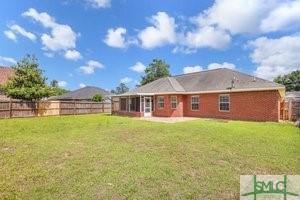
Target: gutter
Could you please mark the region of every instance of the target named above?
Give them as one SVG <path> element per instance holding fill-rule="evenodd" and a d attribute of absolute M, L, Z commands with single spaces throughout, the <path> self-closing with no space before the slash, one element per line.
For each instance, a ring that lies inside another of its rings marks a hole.
<path fill-rule="evenodd" d="M 269 91 L 278 90 L 280 94 L 281 98 L 285 96 L 285 87 L 272 87 L 270 88 L 256 88 L 238 89 L 234 89 L 216 90 L 202 91 L 184 92 L 177 92 L 179 91 L 173 92 L 166 92 L 148 93 L 143 93 L 127 94 L 129 95 L 123 94 L 111 96 L 113 97 L 132 96 L 140 96 L 138 95 L 147 96 L 159 95 L 168 94 L 197 94 L 216 93 L 225 93 L 242 92 L 261 91 Z"/>

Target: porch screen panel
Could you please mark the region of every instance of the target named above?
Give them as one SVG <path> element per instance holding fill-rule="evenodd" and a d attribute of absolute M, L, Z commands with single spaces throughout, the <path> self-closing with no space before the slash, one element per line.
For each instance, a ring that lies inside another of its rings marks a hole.
<path fill-rule="evenodd" d="M 134 111 L 139 112 L 140 112 L 140 97 L 136 97 L 136 110 Z"/>
<path fill-rule="evenodd" d="M 136 98 L 131 98 L 130 101 L 130 111 L 136 111 Z"/>
<path fill-rule="evenodd" d="M 120 107 L 121 111 L 126 111 L 127 106 L 126 105 L 127 102 L 125 98 L 121 98 L 120 101 L 121 109 Z"/>

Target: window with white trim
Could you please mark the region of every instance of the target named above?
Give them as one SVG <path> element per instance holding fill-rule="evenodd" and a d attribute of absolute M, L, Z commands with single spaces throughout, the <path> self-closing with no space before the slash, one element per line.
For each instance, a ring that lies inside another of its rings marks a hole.
<path fill-rule="evenodd" d="M 191 99 L 191 110 L 199 110 L 199 96 L 192 96 Z"/>
<path fill-rule="evenodd" d="M 229 111 L 230 109 L 230 99 L 229 94 L 223 94 L 225 95 L 220 95 L 219 98 L 219 111 Z"/>
<path fill-rule="evenodd" d="M 177 107 L 177 96 L 171 96 L 171 107 L 172 109 L 176 109 Z"/>
<path fill-rule="evenodd" d="M 164 108 L 164 97 L 162 96 L 158 96 L 157 99 L 157 105 L 158 109 Z"/>

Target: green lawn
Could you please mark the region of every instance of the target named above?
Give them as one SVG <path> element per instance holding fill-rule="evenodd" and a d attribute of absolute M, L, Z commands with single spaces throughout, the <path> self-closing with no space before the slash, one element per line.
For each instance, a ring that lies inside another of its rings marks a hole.
<path fill-rule="evenodd" d="M 222 121 L 202 119 L 174 124 L 166 124 L 142 121 L 134 118 L 100 115 L 85 115 L 81 116 L 47 117 L 20 119 L 0 120 L 0 199 L 239 199 L 239 176 L 243 174 L 300 174 L 300 129 L 289 124 L 271 123 L 259 123 L 232 121 L 226 122 Z"/>

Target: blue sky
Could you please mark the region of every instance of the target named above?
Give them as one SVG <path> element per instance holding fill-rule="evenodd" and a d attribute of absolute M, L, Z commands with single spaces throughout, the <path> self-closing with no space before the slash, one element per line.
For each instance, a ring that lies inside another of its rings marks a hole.
<path fill-rule="evenodd" d="M 49 81 L 53 79 L 60 81 L 61 86 L 71 89 L 76 89 L 85 85 L 92 85 L 101 87 L 105 89 L 113 89 L 122 81 L 127 83 L 132 89 L 141 78 L 143 68 L 149 64 L 154 58 L 164 59 L 170 66 L 170 70 L 173 75 L 223 67 L 227 67 L 268 79 L 280 74 L 284 74 L 300 68 L 300 1 L 278 0 L 225 0 L 221 1 L 175 0 L 152 1 L 148 0 L 48 0 L 30 0 L 26 1 L 10 0 L 0 6 L 0 65 L 10 66 L 23 57 L 27 53 L 36 55 Z"/>

